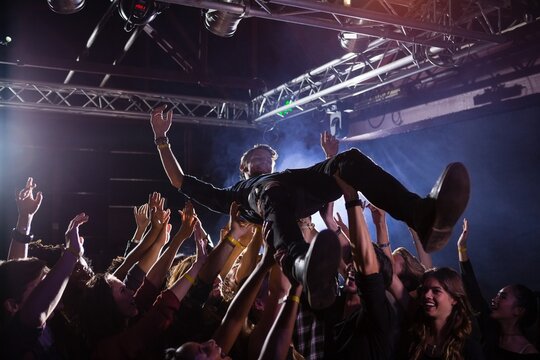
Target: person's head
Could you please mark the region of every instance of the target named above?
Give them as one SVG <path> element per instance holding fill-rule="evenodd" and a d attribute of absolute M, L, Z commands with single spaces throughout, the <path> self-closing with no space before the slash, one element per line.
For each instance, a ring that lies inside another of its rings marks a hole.
<path fill-rule="evenodd" d="M 82 299 L 80 310 L 80 317 L 83 328 L 86 332 L 87 340 L 90 345 L 94 345 L 101 339 L 115 334 L 121 331 L 126 325 L 126 321 L 130 318 L 134 317 L 139 313 L 135 302 L 133 290 L 128 289 L 119 279 L 112 275 L 107 273 L 101 273 L 95 275 L 88 283 Z"/>
<path fill-rule="evenodd" d="M 472 310 L 466 295 L 460 275 L 452 269 L 444 267 L 430 269 L 425 272 L 422 278 L 421 285 L 418 290 L 420 305 L 419 312 L 416 317 L 412 332 L 415 337 L 411 350 L 413 359 L 421 358 L 427 348 L 427 334 L 433 334 L 436 324 L 442 324 L 447 336 L 442 342 L 442 354 L 444 359 L 462 359 L 461 348 L 472 330 Z"/>
<path fill-rule="evenodd" d="M 34 258 L 28 258 L 24 259 L 17 259 L 0 262 L 0 300 L 2 307 L 1 323 L 14 316 L 22 307 L 35 287 L 39 284 L 46 274 L 48 270 L 44 261 Z"/>
<path fill-rule="evenodd" d="M 392 254 L 394 262 L 394 271 L 408 291 L 413 291 L 417 289 L 420 284 L 420 281 L 426 269 L 417 258 L 412 255 L 405 247 L 400 247 L 395 249 Z"/>
<path fill-rule="evenodd" d="M 274 170 L 275 162 L 278 157 L 277 153 L 271 146 L 264 144 L 257 144 L 243 154 L 241 158 L 239 168 L 242 179 L 247 179 L 256 176 L 268 173 L 272 173 Z"/>
<path fill-rule="evenodd" d="M 537 301 L 534 292 L 524 285 L 518 284 L 503 287 L 492 300 L 491 303 L 491 317 L 498 321 L 516 320 L 518 326 L 523 330 L 535 323 L 538 313 Z"/>
<path fill-rule="evenodd" d="M 214 340 L 210 340 L 203 343 L 189 342 L 185 343 L 177 349 L 174 353 L 174 357 L 169 357 L 170 359 L 181 360 L 221 360 L 223 359 L 230 360 L 231 358 L 222 353 L 222 349 L 217 344 Z"/>

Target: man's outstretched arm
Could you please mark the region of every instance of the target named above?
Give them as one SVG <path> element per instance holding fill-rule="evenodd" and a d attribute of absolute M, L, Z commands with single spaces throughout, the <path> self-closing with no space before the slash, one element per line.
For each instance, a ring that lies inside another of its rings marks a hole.
<path fill-rule="evenodd" d="M 167 105 L 162 105 L 153 109 L 151 115 L 151 124 L 154 134 L 154 140 L 157 146 L 164 169 L 172 185 L 179 190 L 182 185 L 184 174 L 182 169 L 176 158 L 172 152 L 170 146 L 167 136 L 167 133 L 171 126 L 173 113 L 171 109 L 164 114 L 164 111 Z"/>

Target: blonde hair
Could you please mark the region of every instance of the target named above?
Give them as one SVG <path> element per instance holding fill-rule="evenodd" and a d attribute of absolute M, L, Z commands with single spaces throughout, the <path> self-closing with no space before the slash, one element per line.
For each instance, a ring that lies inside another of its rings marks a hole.
<path fill-rule="evenodd" d="M 167 288 L 170 288 L 191 266 L 195 261 L 196 259 L 196 255 L 192 255 L 187 257 L 171 268 L 168 274 L 167 284 Z"/>

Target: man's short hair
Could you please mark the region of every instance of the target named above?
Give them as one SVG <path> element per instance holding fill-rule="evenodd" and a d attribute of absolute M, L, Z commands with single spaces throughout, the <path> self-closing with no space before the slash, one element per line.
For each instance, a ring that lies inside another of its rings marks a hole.
<path fill-rule="evenodd" d="M 275 161 L 277 160 L 278 156 L 277 152 L 270 146 L 266 144 L 257 144 L 245 152 L 242 156 L 240 160 L 240 175 L 242 179 L 245 179 L 244 170 L 249 159 L 249 157 L 253 152 L 254 151 L 258 149 L 262 149 L 268 151 L 271 155 L 272 160 Z"/>

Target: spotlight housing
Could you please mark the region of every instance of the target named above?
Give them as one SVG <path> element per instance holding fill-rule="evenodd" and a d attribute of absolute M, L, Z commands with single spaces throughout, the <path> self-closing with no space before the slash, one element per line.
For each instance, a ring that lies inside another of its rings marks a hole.
<path fill-rule="evenodd" d="M 85 0 L 47 0 L 48 5 L 51 10 L 57 13 L 62 14 L 72 14 L 82 10 L 85 4 Z"/>
<path fill-rule="evenodd" d="M 344 139 L 347 137 L 349 128 L 349 116 L 350 110 L 344 108 L 342 104 L 334 104 L 329 107 L 326 112 L 329 117 L 329 126 L 330 134 L 335 137 L 339 139 Z"/>
<path fill-rule="evenodd" d="M 233 36 L 244 14 L 238 14 L 230 13 L 225 11 L 210 9 L 207 10 L 205 15 L 204 24 L 207 30 L 218 36 L 227 38 Z M 222 2 L 235 4 L 244 5 L 242 0 L 225 0 Z"/>
<path fill-rule="evenodd" d="M 137 26 L 143 26 L 151 22 L 159 13 L 165 9 L 167 5 L 158 2 L 154 0 L 119 0 L 118 10 L 120 15 L 126 22 L 124 29 L 128 32 Z"/>

